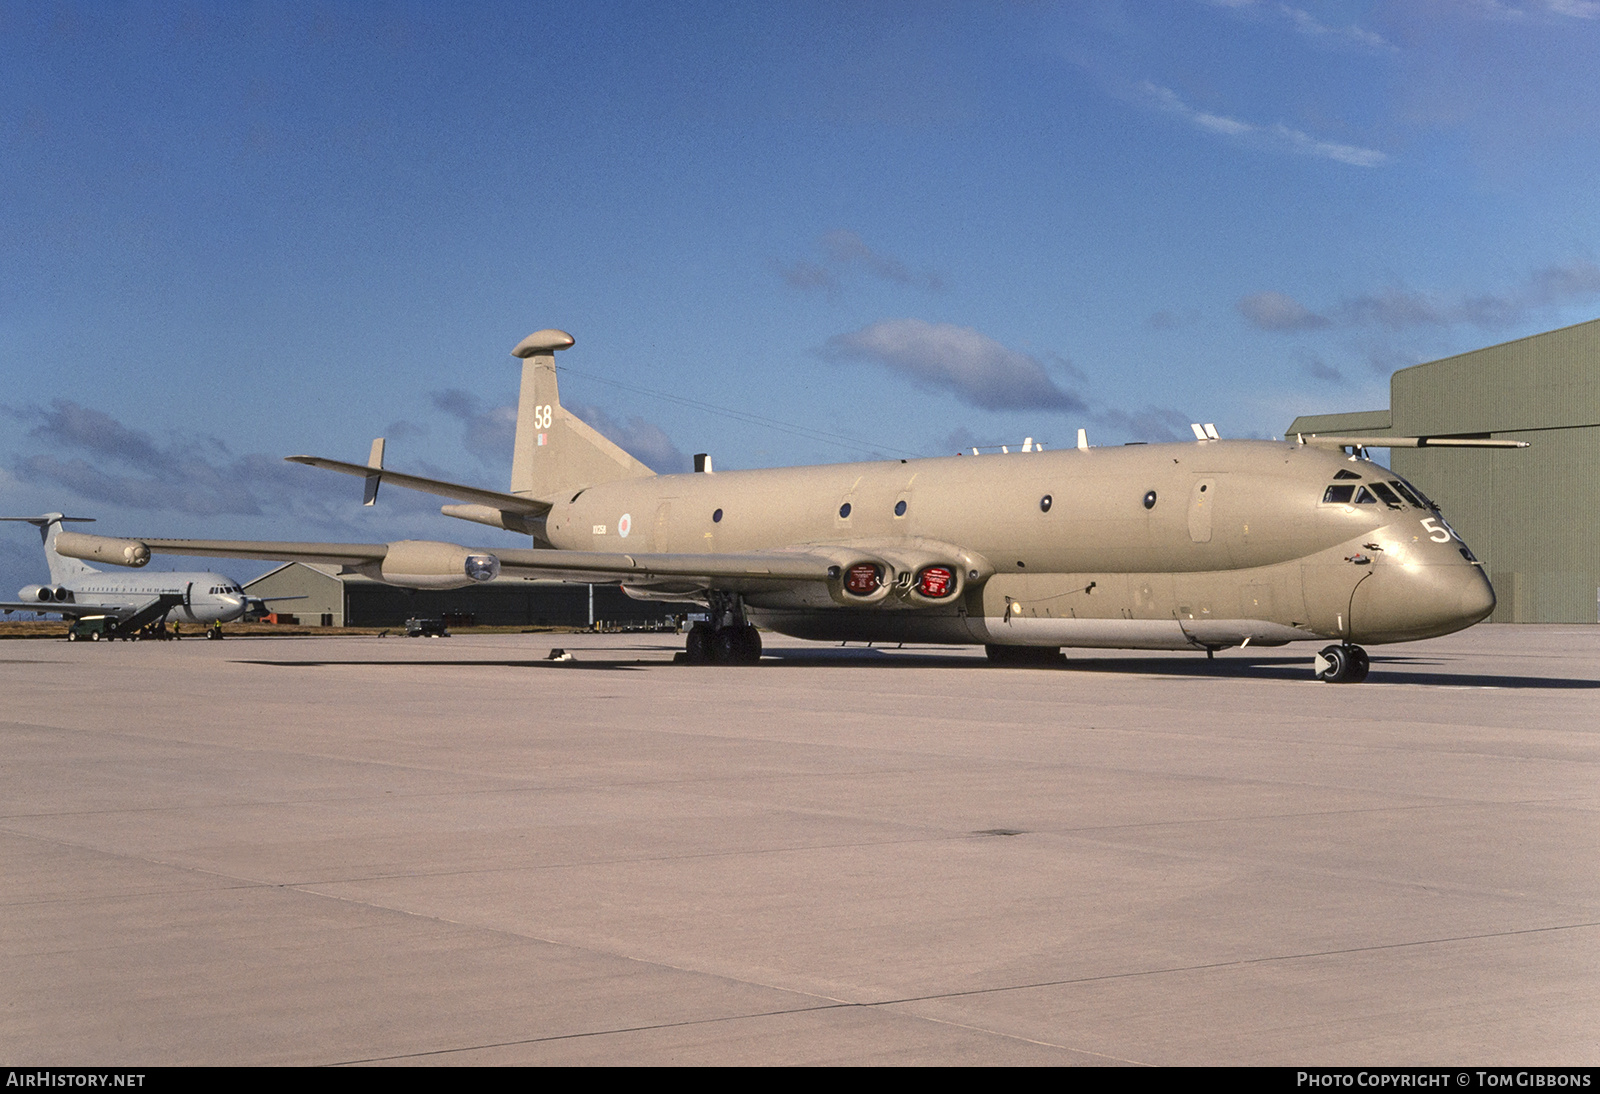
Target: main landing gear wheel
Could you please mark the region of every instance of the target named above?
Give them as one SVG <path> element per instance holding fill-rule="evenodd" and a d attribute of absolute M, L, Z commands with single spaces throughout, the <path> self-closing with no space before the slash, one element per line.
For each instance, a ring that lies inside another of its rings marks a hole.
<path fill-rule="evenodd" d="M 762 642 L 757 628 L 749 624 L 735 625 L 717 629 L 697 623 L 687 634 L 684 660 L 689 663 L 752 664 L 760 660 L 762 649 Z"/>
<path fill-rule="evenodd" d="M 1314 663 L 1314 674 L 1316 679 L 1331 683 L 1359 683 L 1367 677 L 1371 662 L 1366 651 L 1358 646 L 1345 644 L 1329 646 L 1320 651 Z"/>
<path fill-rule="evenodd" d="M 699 664 L 708 663 L 711 659 L 711 646 L 713 633 L 710 628 L 697 623 L 689 631 L 686 639 L 685 660 L 690 663 Z"/>
<path fill-rule="evenodd" d="M 746 664 L 758 662 L 761 655 L 761 641 L 757 627 L 748 624 L 726 627 L 715 634 L 711 648 L 713 660 L 719 663 Z"/>

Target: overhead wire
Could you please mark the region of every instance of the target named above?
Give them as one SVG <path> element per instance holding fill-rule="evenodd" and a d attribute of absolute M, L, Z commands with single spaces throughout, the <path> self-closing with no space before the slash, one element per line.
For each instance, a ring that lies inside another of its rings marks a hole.
<path fill-rule="evenodd" d="M 898 455 L 922 458 L 926 454 L 909 450 L 896 450 L 881 446 L 871 446 L 869 442 L 853 437 L 800 426 L 744 411 L 736 410 L 677 395 L 625 383 L 563 365 L 556 368 L 561 371 L 638 394 L 668 401 L 698 410 L 773 429 L 792 435 L 872 456 L 881 456 L 887 451 Z"/>

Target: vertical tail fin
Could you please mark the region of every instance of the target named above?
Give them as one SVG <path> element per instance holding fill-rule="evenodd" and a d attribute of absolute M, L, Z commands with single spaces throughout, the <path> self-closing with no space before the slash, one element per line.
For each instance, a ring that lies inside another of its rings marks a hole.
<path fill-rule="evenodd" d="M 565 491 L 619 479 L 654 475 L 653 471 L 560 405 L 554 354 L 575 344 L 573 337 L 563 331 L 546 329 L 527 336 L 513 351 L 513 356 L 524 359 L 509 492 L 522 497 L 549 499 Z"/>
<path fill-rule="evenodd" d="M 55 543 L 63 522 L 93 522 L 94 518 L 70 517 L 56 512 L 34 517 L 4 517 L 0 520 L 21 521 L 33 524 L 39 529 L 52 583 L 58 585 L 77 578 L 100 571 L 79 559 L 64 557 L 56 552 Z"/>

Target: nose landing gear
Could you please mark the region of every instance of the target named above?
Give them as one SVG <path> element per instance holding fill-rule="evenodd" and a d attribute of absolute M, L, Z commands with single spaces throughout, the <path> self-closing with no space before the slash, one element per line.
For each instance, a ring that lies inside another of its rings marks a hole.
<path fill-rule="evenodd" d="M 1371 661 L 1365 650 L 1358 646 L 1349 644 L 1328 646 L 1319 652 L 1314 661 L 1314 674 L 1316 679 L 1331 683 L 1359 683 L 1367 677 Z"/>

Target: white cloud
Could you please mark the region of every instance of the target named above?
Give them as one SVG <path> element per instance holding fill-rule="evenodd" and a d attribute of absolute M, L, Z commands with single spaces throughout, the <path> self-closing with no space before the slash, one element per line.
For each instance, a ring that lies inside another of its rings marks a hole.
<path fill-rule="evenodd" d="M 1389 157 L 1380 151 L 1318 139 L 1281 123 L 1265 126 L 1199 110 L 1186 103 L 1174 91 L 1146 80 L 1139 87 L 1162 110 L 1180 118 L 1202 130 L 1254 144 L 1264 148 L 1327 159 L 1359 167 L 1377 167 L 1387 162 Z"/>
<path fill-rule="evenodd" d="M 879 280 L 935 292 L 944 289 L 943 277 L 932 271 L 914 272 L 898 257 L 873 249 L 855 232 L 845 229 L 833 229 L 823 234 L 817 242 L 826 265 L 803 259 L 787 264 L 774 260 L 773 265 L 782 280 L 794 289 L 836 292 L 841 286 L 843 275 L 858 271 Z"/>
<path fill-rule="evenodd" d="M 499 472 L 509 467 L 514 443 L 516 412 L 515 405 L 485 407 L 478 397 L 460 389 L 450 389 L 429 395 L 434 407 L 459 421 L 463 429 L 463 445 L 485 465 Z"/>
<path fill-rule="evenodd" d="M 1395 286 L 1348 299 L 1340 305 L 1339 313 L 1347 323 L 1378 325 L 1392 330 L 1410 327 L 1468 325 L 1491 329 L 1513 326 L 1538 309 L 1578 302 L 1600 296 L 1600 266 L 1584 260 L 1562 265 L 1554 265 L 1534 271 L 1522 283 L 1503 292 L 1472 295 L 1452 300 Z"/>
<path fill-rule="evenodd" d="M 832 293 L 839 288 L 839 279 L 833 272 L 815 263 L 803 260 L 797 261 L 791 264 L 785 264 L 773 259 L 772 266 L 786 285 L 802 291 L 819 290 Z"/>
<path fill-rule="evenodd" d="M 177 435 L 164 442 L 103 412 L 58 398 L 47 407 L 4 408 L 9 416 L 33 425 L 27 435 L 49 450 L 13 456 L 9 470 L 17 481 L 70 501 L 211 517 L 275 514 L 327 527 L 344 527 L 345 520 L 338 511 L 351 501 L 350 484 L 338 476 L 308 473 L 307 469 L 264 454 L 233 455 L 222 441 L 214 437 Z"/>
<path fill-rule="evenodd" d="M 906 376 L 925 387 L 950 391 L 967 403 L 988 410 L 1033 409 L 1083 411 L 1087 406 L 1079 396 L 1058 386 L 1039 358 L 1007 347 L 974 329 L 913 319 L 884 320 L 856 331 L 831 337 L 822 353 L 833 360 L 871 361 Z"/>
<path fill-rule="evenodd" d="M 1376 52 L 1397 52 L 1396 47 L 1378 34 L 1353 24 L 1342 27 L 1335 27 L 1323 23 L 1310 13 L 1286 4 L 1278 4 L 1278 10 L 1291 24 L 1297 32 L 1315 39 L 1356 46 Z"/>
<path fill-rule="evenodd" d="M 1211 6 L 1244 12 L 1251 12 L 1263 17 L 1277 16 L 1284 18 L 1297 33 L 1326 44 L 1351 46 L 1375 52 L 1397 52 L 1396 47 L 1378 34 L 1354 24 L 1341 27 L 1326 24 L 1308 11 L 1283 3 L 1263 3 L 1258 0 L 1208 0 Z"/>
<path fill-rule="evenodd" d="M 435 407 L 459 421 L 463 428 L 463 445 L 487 466 L 501 474 L 509 467 L 514 447 L 517 410 L 515 404 L 487 407 L 475 396 L 458 388 L 434 393 L 430 397 Z M 616 418 L 597 406 L 568 403 L 566 408 L 657 472 L 670 473 L 690 470 L 690 462 L 660 427 L 640 417 Z"/>
<path fill-rule="evenodd" d="M 1593 19 L 1600 18 L 1600 4 L 1591 0 L 1536 0 L 1524 5 L 1507 4 L 1496 0 L 1469 0 L 1461 6 L 1486 18 L 1509 21 L 1519 21 L 1539 13 L 1570 18 Z"/>
<path fill-rule="evenodd" d="M 631 416 L 625 420 L 615 418 L 598 407 L 581 404 L 567 404 L 566 408 L 656 472 L 666 474 L 691 471 L 691 461 L 671 440 L 663 429 L 643 418 Z"/>
<path fill-rule="evenodd" d="M 1327 326 L 1330 322 L 1326 317 L 1313 312 L 1291 297 L 1273 290 L 1249 295 L 1237 301 L 1236 307 L 1252 325 L 1264 330 L 1281 331 L 1309 330 Z"/>
<path fill-rule="evenodd" d="M 1600 266 L 1588 261 L 1576 261 L 1561 265 L 1551 265 L 1532 272 L 1519 284 L 1499 293 L 1482 293 L 1449 298 L 1397 286 L 1346 298 L 1326 315 L 1314 312 L 1290 296 L 1270 290 L 1249 295 L 1236 302 L 1237 309 L 1255 328 L 1272 331 L 1306 331 L 1336 324 L 1349 327 L 1379 327 L 1390 330 L 1467 325 L 1493 330 L 1515 325 L 1540 309 L 1576 303 L 1600 297 Z"/>

